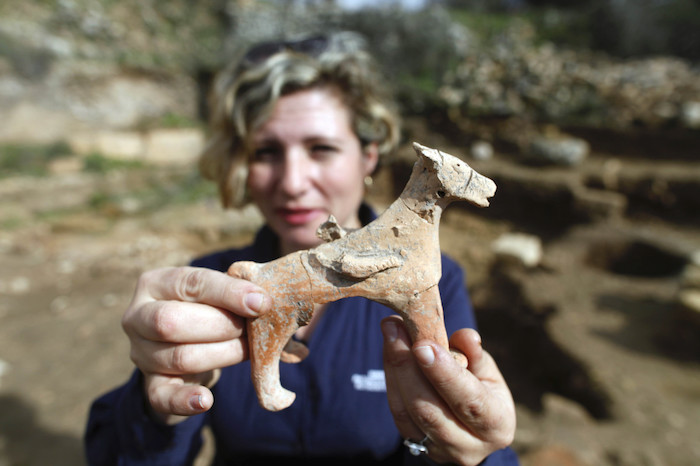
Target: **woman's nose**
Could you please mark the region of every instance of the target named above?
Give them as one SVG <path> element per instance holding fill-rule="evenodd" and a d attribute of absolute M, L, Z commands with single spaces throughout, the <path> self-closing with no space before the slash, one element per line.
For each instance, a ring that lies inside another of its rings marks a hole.
<path fill-rule="evenodd" d="M 297 196 L 304 193 L 308 187 L 311 175 L 311 168 L 306 156 L 298 152 L 291 152 L 286 155 L 282 169 L 280 181 L 280 188 L 287 196 Z"/>

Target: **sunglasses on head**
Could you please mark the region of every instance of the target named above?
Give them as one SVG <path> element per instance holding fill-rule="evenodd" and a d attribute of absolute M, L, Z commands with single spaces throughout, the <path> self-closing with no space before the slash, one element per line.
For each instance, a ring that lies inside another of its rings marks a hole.
<path fill-rule="evenodd" d="M 276 54 L 285 51 L 291 51 L 307 55 L 313 57 L 317 57 L 328 48 L 330 41 L 329 37 L 324 35 L 319 35 L 298 40 L 265 42 L 254 46 L 245 54 L 243 61 L 248 64 L 258 64 Z"/>

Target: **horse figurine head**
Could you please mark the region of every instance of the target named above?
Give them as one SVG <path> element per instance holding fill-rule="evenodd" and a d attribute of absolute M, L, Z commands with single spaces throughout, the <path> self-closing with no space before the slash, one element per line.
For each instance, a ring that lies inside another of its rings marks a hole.
<path fill-rule="evenodd" d="M 422 167 L 434 175 L 435 181 L 431 184 L 433 189 L 431 193 L 437 198 L 450 202 L 461 200 L 467 201 L 480 207 L 486 207 L 490 205 L 488 199 L 496 193 L 496 184 L 490 179 L 473 170 L 467 163 L 456 157 L 438 150 L 414 142 L 413 146 L 422 163 Z"/>

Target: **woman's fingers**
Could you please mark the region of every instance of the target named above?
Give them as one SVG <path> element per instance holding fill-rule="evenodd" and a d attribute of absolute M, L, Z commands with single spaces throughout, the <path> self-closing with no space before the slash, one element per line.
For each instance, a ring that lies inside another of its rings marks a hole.
<path fill-rule="evenodd" d="M 458 365 L 449 352 L 434 342 L 425 340 L 416 343 L 413 348 L 413 352 L 423 373 L 440 397 L 449 407 L 450 412 L 477 437 L 483 438 L 492 432 L 501 416 L 500 411 L 501 407 L 500 403 L 495 404 L 490 389 L 486 386 L 475 376 Z"/>
<path fill-rule="evenodd" d="M 204 304 L 174 301 L 151 301 L 140 306 L 139 311 L 131 314 L 128 319 L 124 319 L 123 324 L 127 334 L 135 334 L 144 339 L 161 342 L 182 343 L 213 342 L 237 338 L 245 332 L 245 320 L 237 315 L 219 308 Z"/>
<path fill-rule="evenodd" d="M 167 423 L 179 422 L 178 416 L 188 416 L 209 410 L 213 403 L 213 397 L 209 388 L 215 383 L 221 368 L 237 364 L 248 358 L 247 340 L 245 336 L 245 318 L 255 317 L 267 311 L 271 305 L 271 300 L 260 287 L 248 281 L 234 278 L 223 273 L 203 268 L 180 267 L 159 269 L 144 273 L 140 278 L 133 298 L 122 319 L 122 325 L 131 342 L 131 358 L 144 375 L 144 388 L 154 414 Z"/>
<path fill-rule="evenodd" d="M 449 343 L 469 357 L 469 366 L 465 378 L 468 382 L 467 388 L 474 387 L 470 392 L 480 394 L 478 398 L 484 401 L 476 405 L 480 409 L 476 409 L 472 412 L 461 410 L 457 405 L 453 406 L 456 412 L 464 412 L 465 423 L 475 419 L 471 424 L 483 438 L 496 445 L 507 446 L 512 442 L 515 429 L 516 419 L 514 402 L 510 391 L 505 380 L 492 356 L 481 347 L 481 339 L 477 331 L 470 329 L 461 329 L 454 333 Z"/>
<path fill-rule="evenodd" d="M 390 408 L 398 429 L 402 437 L 418 442 L 427 436 L 429 440 L 426 444 L 433 460 L 440 462 L 447 462 L 453 458 L 454 436 L 459 435 L 461 427 L 457 425 L 446 404 L 441 400 L 424 375 L 412 354 L 410 340 L 402 325 L 400 317 L 392 316 L 382 321 L 382 328 L 385 337 L 384 354 L 388 396 Z"/>
<path fill-rule="evenodd" d="M 450 352 L 433 341 L 423 340 L 411 345 L 400 318 L 390 317 L 382 322 L 385 339 L 385 366 L 389 404 L 402 436 L 418 441 L 427 435 L 431 441 L 429 445 L 430 457 L 437 461 L 477 462 L 490 452 L 507 445 L 512 439 L 515 418 L 512 398 L 492 358 L 481 349 L 478 333 L 472 331 L 458 332 L 452 345 L 469 358 L 469 371 L 455 360 Z"/>
<path fill-rule="evenodd" d="M 457 349 L 467 357 L 469 371 L 481 379 L 486 378 L 500 378 L 500 373 L 495 365 L 491 365 L 488 357 L 485 357 L 487 353 L 483 350 L 481 338 L 479 332 L 473 329 L 465 328 L 457 331 L 450 337 L 450 347 Z"/>
<path fill-rule="evenodd" d="M 165 375 L 198 374 L 219 368 L 238 364 L 248 358 L 248 349 L 246 341 L 240 338 L 220 342 L 189 344 L 155 342 L 143 339 L 136 342 L 132 342 L 131 357 L 136 366 L 146 373 L 159 373 Z"/>
<path fill-rule="evenodd" d="M 261 288 L 251 282 L 231 277 L 221 272 L 203 268 L 189 267 L 178 267 L 153 270 L 145 273 L 140 277 L 135 296 L 135 301 L 145 302 L 149 300 L 168 301 L 196 302 L 228 310 L 243 317 L 256 317 L 269 309 L 271 303 L 269 298 Z"/>
<path fill-rule="evenodd" d="M 123 328 L 131 340 L 131 358 L 143 372 L 168 375 L 197 373 L 238 363 L 247 358 L 247 347 L 245 339 L 245 316 L 249 317 L 269 307 L 270 299 L 255 285 L 247 281 L 233 278 L 223 273 L 201 268 L 183 267 L 160 269 L 144 273 L 140 279 L 132 302 L 122 319 Z"/>
<path fill-rule="evenodd" d="M 401 331 L 399 320 L 391 316 L 382 322 L 382 330 L 385 338 L 384 353 L 384 362 L 387 390 L 388 403 L 398 429 L 403 437 L 419 441 L 425 437 L 425 433 L 415 422 L 402 393 L 402 388 L 405 382 L 406 374 L 402 376 L 402 372 L 409 372 L 408 377 L 420 377 L 419 371 L 411 359 L 410 347 Z"/>
<path fill-rule="evenodd" d="M 173 424 L 179 422 L 182 416 L 190 416 L 207 411 L 214 404 L 213 396 L 209 388 L 202 382 L 188 381 L 179 377 L 170 377 L 157 374 L 144 375 L 144 388 L 154 415 L 167 424 Z M 218 370 L 217 374 L 211 373 L 206 376 L 213 377 L 218 377 Z"/>

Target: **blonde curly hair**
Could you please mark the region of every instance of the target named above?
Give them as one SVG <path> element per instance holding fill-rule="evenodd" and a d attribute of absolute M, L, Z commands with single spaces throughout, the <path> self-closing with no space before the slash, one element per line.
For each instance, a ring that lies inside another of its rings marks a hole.
<path fill-rule="evenodd" d="M 363 147 L 376 143 L 381 158 L 395 149 L 399 141 L 400 123 L 394 104 L 375 63 L 366 51 L 361 37 L 353 33 L 344 32 L 325 36 L 316 36 L 294 41 L 265 43 L 252 47 L 242 58 L 225 69 L 217 76 L 209 96 L 210 114 L 210 134 L 208 142 L 200 157 L 200 169 L 203 175 L 217 183 L 223 207 L 238 207 L 247 204 L 246 187 L 248 154 L 251 134 L 268 119 L 279 97 L 301 90 L 320 87 L 330 87 L 337 91 L 350 111 L 352 127 Z"/>

